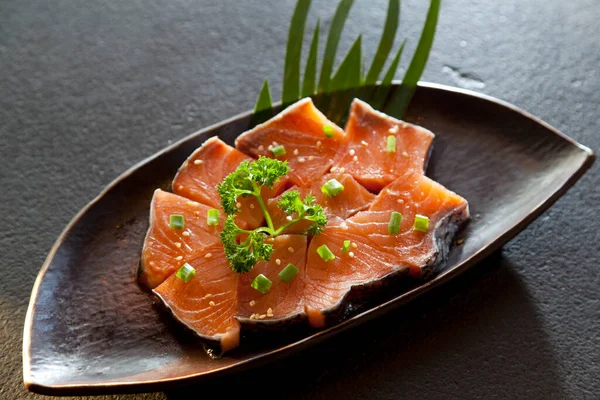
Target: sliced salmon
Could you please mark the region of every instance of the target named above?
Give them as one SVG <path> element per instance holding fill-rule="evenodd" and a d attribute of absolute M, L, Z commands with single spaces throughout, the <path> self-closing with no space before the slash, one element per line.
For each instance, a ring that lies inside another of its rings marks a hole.
<path fill-rule="evenodd" d="M 216 137 L 212 137 L 196 150 L 192 154 L 181 166 L 173 181 L 172 186 L 174 193 L 216 208 L 220 208 L 220 198 L 216 188 L 220 183 L 244 161 L 252 161 L 252 158 L 225 143 Z M 261 226 L 264 221 L 264 216 L 255 197 L 240 198 L 238 200 L 241 212 L 237 217 L 238 224 L 251 229 Z M 263 186 L 262 193 L 265 200 L 280 193 L 285 189 L 287 178 L 274 185 L 273 190 Z"/>
<path fill-rule="evenodd" d="M 153 291 L 164 303 L 178 320 L 201 337 L 211 341 L 218 342 L 223 352 L 233 349 L 239 345 L 240 335 L 240 325 L 235 317 L 238 305 L 237 296 L 237 286 L 238 274 L 230 269 L 222 245 L 219 243 L 205 248 L 186 261 L 195 269 L 195 274 L 188 283 L 173 274 Z"/>
<path fill-rule="evenodd" d="M 300 194 L 301 198 L 304 199 L 306 195 L 310 194 L 314 196 L 316 203 L 321 205 L 328 216 L 337 216 L 344 219 L 349 217 L 360 211 L 368 208 L 376 196 L 368 191 L 353 178 L 350 174 L 331 173 L 325 175 L 311 184 L 310 186 L 305 188 L 294 186 L 286 191 L 297 190 Z M 283 194 L 280 196 L 270 199 L 268 203 L 268 209 L 271 216 L 276 227 L 281 226 L 287 222 L 286 218 L 287 216 L 277 205 Z M 334 178 L 344 186 L 344 190 L 334 197 L 330 197 L 321 191 L 324 184 Z M 304 233 L 311 224 L 309 221 L 302 221 L 291 226 L 286 232 L 291 233 Z"/>
<path fill-rule="evenodd" d="M 157 189 L 153 195 L 150 214 L 150 226 L 146 236 L 142 252 L 140 281 L 147 287 L 151 289 L 159 285 L 188 260 L 195 258 L 207 248 L 215 244 L 221 245 L 219 236 L 225 216 L 221 215 L 219 224 L 213 227 L 207 224 L 207 212 L 211 207 L 177 195 Z M 184 229 L 175 229 L 170 226 L 170 215 L 180 215 L 184 217 Z"/>
<path fill-rule="evenodd" d="M 236 147 L 241 151 L 254 157 L 262 156 L 275 157 L 271 149 L 280 145 L 284 147 L 285 154 L 276 158 L 280 160 L 287 160 L 292 171 L 289 176 L 293 184 L 304 187 L 309 186 L 314 180 L 318 179 L 328 171 L 339 149 L 345 145 L 346 137 L 344 131 L 324 116 L 314 105 L 310 98 L 305 98 L 293 104 L 268 121 L 240 135 L 236 140 Z M 324 129 L 331 129 L 331 139 L 325 135 Z"/>
<path fill-rule="evenodd" d="M 343 222 L 330 223 L 321 235 L 314 237 L 308 249 L 306 279 L 306 310 L 311 326 L 324 326 L 326 315 L 345 305 L 345 299 L 353 288 L 362 288 L 381 284 L 381 280 L 408 270 L 414 277 L 424 277 L 433 273 L 445 260 L 455 233 L 468 218 L 469 212 L 466 200 L 416 171 L 396 180 L 381 192 L 368 211 L 362 211 Z M 402 218 L 398 234 L 389 234 L 388 227 L 393 211 L 401 212 Z M 429 225 L 427 233 L 413 229 L 416 214 L 428 217 Z M 337 257 L 332 261 L 324 261 L 317 253 L 317 247 L 326 244 Z M 343 240 L 352 240 L 351 253 L 342 254 Z"/>
<path fill-rule="evenodd" d="M 265 242 L 272 244 L 274 248 L 270 261 L 257 263 L 251 271 L 240 275 L 238 283 L 238 296 L 239 300 L 238 315 L 244 323 L 251 319 L 268 322 L 294 319 L 304 315 L 304 276 L 306 263 L 307 241 L 307 235 L 282 235 Z M 272 283 L 270 290 L 264 294 L 251 287 L 251 282 L 260 274 L 266 276 Z M 299 271 L 289 282 L 285 282 L 277 275 L 289 264 L 293 264 Z"/>
<path fill-rule="evenodd" d="M 334 164 L 333 170 L 344 171 L 354 176 L 356 180 L 371 191 L 376 192 L 408 171 L 418 171 L 423 172 L 428 159 L 434 134 L 428 130 L 421 127 L 404 122 L 377 111 L 361 100 L 355 99 L 352 104 L 348 121 L 345 128 L 347 139 L 347 146 L 338 155 Z M 395 137 L 394 152 L 387 152 L 387 139 L 390 135 Z"/>

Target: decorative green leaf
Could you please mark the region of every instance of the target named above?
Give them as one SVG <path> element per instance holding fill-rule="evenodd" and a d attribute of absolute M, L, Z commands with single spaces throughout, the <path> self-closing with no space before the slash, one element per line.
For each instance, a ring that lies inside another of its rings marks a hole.
<path fill-rule="evenodd" d="M 299 99 L 300 91 L 300 64 L 302 45 L 307 15 L 312 0 L 298 0 L 296 6 L 291 22 L 288 37 L 284 69 L 282 96 L 282 101 L 284 104 L 293 102 Z"/>
<path fill-rule="evenodd" d="M 342 90 L 359 87 L 361 82 L 361 67 L 362 55 L 361 47 L 362 35 L 359 35 L 345 56 L 333 77 L 329 85 L 329 89 L 332 91 Z"/>
<path fill-rule="evenodd" d="M 258 124 L 267 120 L 273 116 L 272 107 L 272 100 L 269 87 L 268 79 L 265 79 L 254 109 L 254 113 L 250 124 L 254 126 Z"/>
<path fill-rule="evenodd" d="M 387 59 L 393 44 L 397 29 L 400 15 L 400 0 L 389 0 L 388 8 L 385 26 L 376 52 L 365 80 L 365 85 L 375 84 L 383 68 L 384 64 Z"/>
<path fill-rule="evenodd" d="M 308 58 L 306 64 L 302 92 L 302 97 L 306 97 L 315 94 L 316 88 L 316 79 L 317 61 L 318 45 L 320 26 L 320 18 L 317 21 L 312 40 Z"/>
<path fill-rule="evenodd" d="M 382 81 L 382 86 L 387 86 L 391 84 L 395 75 L 396 70 L 397 70 L 400 59 L 406 42 L 406 38 L 401 44 L 395 57 L 391 63 Z"/>
<path fill-rule="evenodd" d="M 318 90 L 320 92 L 328 92 L 329 90 L 330 77 L 332 72 L 338 45 L 344 25 L 353 2 L 353 0 L 341 0 L 338 6 L 330 27 L 326 44 L 321 71 Z"/>
<path fill-rule="evenodd" d="M 429 9 L 421 36 L 416 50 L 403 79 L 402 84 L 392 95 L 384 111 L 389 114 L 400 118 L 403 116 L 411 100 L 419 80 L 427 62 L 435 34 L 440 7 L 441 0 L 431 0 Z"/>

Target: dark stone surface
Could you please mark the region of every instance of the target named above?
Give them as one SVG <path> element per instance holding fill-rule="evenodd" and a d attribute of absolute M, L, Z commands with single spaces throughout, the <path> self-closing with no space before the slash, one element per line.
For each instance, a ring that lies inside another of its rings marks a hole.
<path fill-rule="evenodd" d="M 269 76 L 276 92 L 279 88 L 288 23 L 294 1 L 258 2 L 211 0 L 101 2 L 6 0 L 0 6 L 0 175 L 2 228 L 0 232 L 0 399 L 44 398 L 26 393 L 21 382 L 22 327 L 32 283 L 53 241 L 74 214 L 126 168 L 189 133 L 251 107 L 264 76 Z M 545 398 L 597 399 L 600 393 L 600 314 L 598 252 L 599 163 L 595 164 L 579 183 L 552 208 L 496 255 L 456 282 L 410 306 L 302 354 L 232 380 L 176 393 L 106 398 L 181 399 L 214 393 L 243 395 L 260 390 L 296 398 Z M 597 27 L 600 5 L 597 0 L 501 1 L 456 0 L 444 2 L 437 39 L 423 79 L 482 91 L 525 108 L 596 151 L 600 148 L 598 105 L 600 101 L 600 45 Z M 356 1 L 340 49 L 345 50 L 360 31 L 367 49 L 376 48 L 386 1 Z M 426 8 L 423 1 L 404 1 L 401 32 L 410 39 L 406 54 L 412 54 Z M 317 11 L 328 26 L 335 3 L 315 0 L 309 25 L 311 31 Z"/>

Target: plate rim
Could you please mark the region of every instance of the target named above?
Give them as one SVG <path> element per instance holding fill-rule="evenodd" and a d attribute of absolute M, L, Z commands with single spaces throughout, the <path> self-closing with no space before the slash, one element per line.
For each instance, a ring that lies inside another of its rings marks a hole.
<path fill-rule="evenodd" d="M 104 187 L 101 192 L 83 207 L 69 222 L 56 239 L 39 271 L 32 288 L 24 325 L 22 358 L 23 368 L 23 381 L 26 389 L 33 392 L 49 395 L 75 395 L 98 394 L 135 393 L 159 390 L 211 376 L 217 377 L 231 370 L 238 372 L 248 368 L 249 364 L 253 366 L 263 365 L 284 356 L 293 349 L 301 349 L 315 342 L 320 342 L 377 317 L 393 308 L 407 303 L 416 297 L 433 289 L 462 274 L 472 266 L 503 246 L 552 205 L 574 185 L 595 161 L 596 155 L 591 149 L 563 133 L 546 122 L 513 104 L 489 95 L 466 89 L 435 83 L 419 81 L 418 88 L 438 90 L 466 96 L 493 103 L 509 109 L 539 124 L 576 147 L 585 154 L 585 158 L 567 180 L 548 197 L 535 206 L 531 211 L 508 230 L 498 235 L 495 240 L 479 249 L 454 268 L 441 273 L 434 279 L 426 282 L 398 296 L 359 313 L 337 324 L 294 342 L 244 360 L 230 366 L 181 376 L 157 379 L 93 383 L 75 383 L 51 385 L 38 383 L 32 379 L 31 368 L 31 336 L 35 311 L 35 306 L 41 283 L 57 251 L 70 231 L 86 212 L 98 202 L 112 189 L 138 169 L 166 153 L 173 151 L 191 139 L 204 133 L 224 126 L 234 121 L 250 116 L 253 110 L 243 112 L 194 132 L 133 165 Z M 392 86 L 399 86 L 401 81 L 393 81 Z M 279 106 L 281 101 L 273 105 Z"/>

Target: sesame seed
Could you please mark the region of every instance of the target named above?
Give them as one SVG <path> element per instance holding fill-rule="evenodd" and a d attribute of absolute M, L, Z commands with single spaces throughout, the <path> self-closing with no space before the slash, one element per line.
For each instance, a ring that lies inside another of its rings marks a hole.
<path fill-rule="evenodd" d="M 258 150 L 262 152 L 263 150 L 264 152 L 264 146 L 262 145 L 261 144 L 258 148 Z"/>
<path fill-rule="evenodd" d="M 344 173 L 345 172 L 345 168 L 343 167 L 339 169 L 340 174 L 341 173 Z"/>
<path fill-rule="evenodd" d="M 288 251 L 291 253 L 295 253 L 293 252 L 295 251 L 293 247 L 288 247 Z"/>
<path fill-rule="evenodd" d="M 249 302 L 249 304 L 251 307 L 255 305 L 256 304 L 255 300 L 253 300 Z"/>
<path fill-rule="evenodd" d="M 273 141 L 272 144 L 274 146 L 278 146 L 279 144 L 275 141 Z"/>
<path fill-rule="evenodd" d="M 402 128 L 406 129 L 406 128 L 410 127 L 408 126 L 410 125 L 404 122 L 401 123 Z"/>
<path fill-rule="evenodd" d="M 174 259 L 178 261 L 179 261 L 183 259 L 183 257 L 182 256 L 178 256 Z"/>
<path fill-rule="evenodd" d="M 363 140 L 362 139 L 361 144 L 364 146 L 368 146 L 368 142 L 367 142 Z"/>
<path fill-rule="evenodd" d="M 184 187 L 181 185 L 179 185 L 178 188 L 178 190 L 183 190 Z"/>
<path fill-rule="evenodd" d="M 186 204 L 190 206 L 199 206 L 199 203 L 198 203 L 194 201 L 187 201 Z"/>
<path fill-rule="evenodd" d="M 353 158 L 353 161 L 356 161 L 354 162 L 358 161 L 358 156 L 355 155 Z"/>
<path fill-rule="evenodd" d="M 297 156 L 299 153 L 298 149 L 294 149 L 293 154 Z"/>
<path fill-rule="evenodd" d="M 215 306 L 215 302 L 214 301 L 210 301 L 209 304 L 212 308 L 213 307 Z"/>
<path fill-rule="evenodd" d="M 153 261 L 150 261 L 149 265 L 151 266 L 155 266 L 157 264 Z"/>
<path fill-rule="evenodd" d="M 403 151 L 402 154 L 403 157 L 407 157 L 410 155 L 405 151 Z"/>
<path fill-rule="evenodd" d="M 353 248 L 357 248 L 359 246 L 354 242 L 352 242 L 351 245 Z"/>
<path fill-rule="evenodd" d="M 288 215 L 287 217 L 286 215 L 286 220 L 288 221 L 292 221 L 293 217 L 292 219 L 292 216 Z"/>
<path fill-rule="evenodd" d="M 203 297 L 207 298 L 207 299 L 212 297 L 212 294 L 208 293 Z"/>
<path fill-rule="evenodd" d="M 397 203 L 402 204 L 403 203 L 403 199 L 397 199 Z"/>
<path fill-rule="evenodd" d="M 458 245 L 461 245 L 464 241 L 464 239 L 460 239 L 456 241 L 457 246 Z"/>
<path fill-rule="evenodd" d="M 265 314 L 260 315 L 258 318 L 260 319 L 264 319 L 268 316 Z"/>
<path fill-rule="evenodd" d="M 337 169 L 336 167 L 331 167 L 330 172 L 334 173 L 338 170 Z"/>
<path fill-rule="evenodd" d="M 190 236 L 190 232 L 189 231 L 185 231 L 181 233 L 183 234 L 182 235 L 187 237 Z"/>
<path fill-rule="evenodd" d="M 316 146 L 319 147 L 321 146 L 322 142 L 321 141 L 317 141 Z"/>
<path fill-rule="evenodd" d="M 269 151 L 273 149 L 273 145 L 269 145 L 268 148 Z"/>
<path fill-rule="evenodd" d="M 304 163 L 306 161 L 304 157 L 299 157 L 298 160 L 299 163 Z"/>
<path fill-rule="evenodd" d="M 195 165 L 199 165 L 203 163 L 203 160 L 195 160 L 194 163 Z"/>
<path fill-rule="evenodd" d="M 353 252 L 349 252 L 348 255 L 350 258 L 354 258 L 354 253 Z"/>
<path fill-rule="evenodd" d="M 340 228 L 344 230 L 348 230 L 348 227 L 346 223 L 345 222 L 341 224 L 340 227 Z"/>
<path fill-rule="evenodd" d="M 211 253 L 207 253 L 205 256 L 206 259 L 207 257 L 207 259 L 212 257 L 212 254 Z"/>
<path fill-rule="evenodd" d="M 276 259 L 275 261 L 277 265 L 281 265 L 281 260 L 280 259 Z"/>
<path fill-rule="evenodd" d="M 314 155 L 313 157 L 312 155 L 308 157 L 309 162 L 310 161 L 314 160 Z"/>
<path fill-rule="evenodd" d="M 250 204 L 250 208 L 253 209 L 255 209 L 255 205 L 254 204 Z"/>
<path fill-rule="evenodd" d="M 186 161 L 183 166 L 183 168 L 187 168 L 189 164 L 188 161 Z"/>
<path fill-rule="evenodd" d="M 355 150 L 353 149 L 352 148 L 349 152 L 350 155 L 353 156 L 355 155 Z"/>
<path fill-rule="evenodd" d="M 199 211 L 195 211 L 194 214 L 196 216 L 200 216 L 200 212 Z"/>
<path fill-rule="evenodd" d="M 239 209 L 240 207 L 241 209 L 241 205 L 242 206 L 240 202 L 237 202 L 235 206 L 235 207 Z"/>
<path fill-rule="evenodd" d="M 177 248 L 181 248 L 182 244 L 179 242 L 175 242 L 174 244 Z"/>
<path fill-rule="evenodd" d="M 388 132 L 394 134 L 398 132 L 399 128 L 396 124 L 395 126 L 391 128 L 387 131 L 390 131 Z"/>
<path fill-rule="evenodd" d="M 272 317 L 273 316 L 273 312 L 271 308 L 270 307 L 267 311 L 267 315 L 268 317 Z"/>
<path fill-rule="evenodd" d="M 255 314 L 251 314 L 249 318 L 252 320 L 255 319 Z"/>

